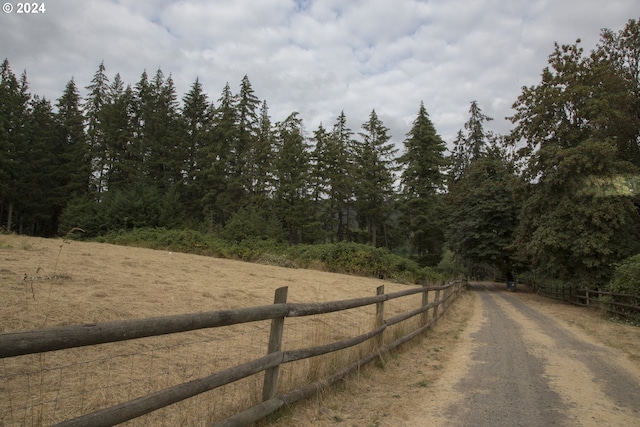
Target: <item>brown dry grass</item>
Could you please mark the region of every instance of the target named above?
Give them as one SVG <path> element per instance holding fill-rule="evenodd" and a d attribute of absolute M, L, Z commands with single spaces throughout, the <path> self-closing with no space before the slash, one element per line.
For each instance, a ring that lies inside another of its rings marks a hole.
<path fill-rule="evenodd" d="M 275 288 L 289 286 L 289 302 L 312 302 L 338 300 L 373 295 L 378 285 L 384 283 L 387 293 L 406 288 L 402 285 L 365 278 L 312 271 L 288 269 L 161 251 L 96 244 L 0 235 L 0 331 L 5 332 L 53 326 L 263 305 L 272 302 Z M 265 354 L 269 323 L 264 322 L 225 328 L 10 359 L 0 360 L 0 426 L 27 426 L 46 425 L 140 396 L 170 385 L 199 377 Z M 444 372 L 464 362 L 451 359 L 454 350 L 470 345 L 463 338 L 477 302 L 474 295 L 466 292 L 428 335 L 382 357 L 375 366 L 369 366 L 341 382 L 339 386 L 280 414 L 280 419 L 270 424 L 276 427 L 345 425 L 350 426 L 404 426 L 417 401 L 434 401 L 430 397 Z M 160 410 L 129 425 L 205 425 L 209 420 L 221 419 L 259 400 L 263 376 L 256 376 Z M 610 322 L 599 313 L 520 291 L 517 295 L 569 327 L 625 352 L 633 363 L 640 363 L 639 328 Z M 285 323 L 285 350 L 317 345 L 370 330 L 373 323 L 373 307 L 319 317 L 289 318 Z M 292 363 L 281 367 L 281 388 L 288 389 L 316 379 L 328 370 L 369 350 L 362 348 L 327 357 Z M 385 305 L 386 317 L 419 306 L 419 297 L 390 301 Z M 387 334 L 386 342 L 408 325 L 402 325 Z"/>
<path fill-rule="evenodd" d="M 264 305 L 272 302 L 275 289 L 288 285 L 289 302 L 323 302 L 375 295 L 376 287 L 384 283 L 387 293 L 407 288 L 403 285 L 365 278 L 316 271 L 289 269 L 185 254 L 92 243 L 0 235 L 0 332 L 8 332 L 56 326 Z M 74 417 L 236 365 L 266 354 L 269 326 L 268 321 L 230 327 L 0 360 L 0 425 L 46 425 Z M 208 421 L 222 418 L 260 399 L 262 377 L 258 375 L 185 401 L 142 418 L 131 425 L 202 425 Z M 309 347 L 362 333 L 372 328 L 375 308 L 369 307 L 330 315 L 286 319 L 284 349 Z M 290 388 L 321 376 L 328 370 L 369 350 L 364 346 L 344 353 L 285 365 L 281 371 L 281 388 Z M 385 308 L 387 317 L 420 306 L 420 295 L 389 302 Z"/>
<path fill-rule="evenodd" d="M 279 413 L 280 418 L 270 423 L 269 427 L 325 427 L 338 425 L 367 427 L 400 426 L 408 425 L 407 420 L 415 410 L 417 404 L 429 398 L 430 389 L 443 372 L 473 313 L 473 302 L 476 296 L 465 291 L 448 310 L 446 315 L 424 336 L 403 345 L 398 349 L 383 355 L 377 363 L 365 367 L 359 372 L 342 381 L 335 389 L 326 391 L 315 398 L 301 403 Z"/>

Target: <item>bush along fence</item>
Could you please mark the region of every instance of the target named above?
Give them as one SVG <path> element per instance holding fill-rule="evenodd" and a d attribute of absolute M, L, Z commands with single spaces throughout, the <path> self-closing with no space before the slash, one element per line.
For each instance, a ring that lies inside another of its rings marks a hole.
<path fill-rule="evenodd" d="M 436 286 L 425 285 L 385 294 L 383 286 L 378 287 L 375 296 L 347 300 L 318 303 L 287 303 L 288 287 L 276 289 L 273 305 L 237 309 L 139 319 L 115 321 L 73 326 L 65 326 L 22 332 L 0 333 L 0 359 L 5 359 L 75 348 L 211 328 L 222 328 L 244 323 L 271 320 L 271 326 L 266 355 L 203 377 L 166 388 L 144 396 L 58 423 L 57 426 L 110 426 L 128 421 L 200 394 L 263 372 L 262 402 L 225 419 L 211 422 L 216 426 L 245 426 L 262 419 L 284 407 L 302 399 L 308 398 L 389 351 L 425 332 L 444 314 L 451 303 L 467 285 L 466 280 L 462 279 Z M 282 344 L 285 333 L 285 318 L 327 314 L 366 306 L 375 306 L 375 317 L 372 321 L 373 327 L 369 332 L 322 345 L 283 351 Z M 360 359 L 340 367 L 321 380 L 278 394 L 279 368 L 284 364 L 338 351 L 356 346 L 362 343 L 371 343 L 373 350 Z M 418 294 L 422 294 L 420 307 L 388 318 L 385 317 L 385 302 Z M 414 329 L 398 338 L 394 335 L 391 343 L 385 335 L 385 329 L 413 318 Z"/>
<path fill-rule="evenodd" d="M 597 308 L 613 316 L 623 317 L 637 321 L 640 321 L 640 295 L 625 294 L 577 287 L 563 284 L 542 284 L 531 281 L 527 283 L 536 293 L 559 300 L 563 300 L 575 305 Z"/>

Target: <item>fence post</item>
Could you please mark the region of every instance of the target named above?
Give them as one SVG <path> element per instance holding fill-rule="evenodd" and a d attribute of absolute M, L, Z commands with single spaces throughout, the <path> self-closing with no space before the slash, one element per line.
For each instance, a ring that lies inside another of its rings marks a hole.
<path fill-rule="evenodd" d="M 434 302 L 437 303 L 434 308 L 433 311 L 433 319 L 435 319 L 439 316 L 438 315 L 440 296 L 440 291 L 438 288 L 435 292 L 435 297 Z"/>
<path fill-rule="evenodd" d="M 424 307 L 428 305 L 428 290 L 424 290 L 422 296 L 422 307 Z M 427 310 L 422 313 L 422 323 L 423 325 L 427 323 L 428 319 L 428 310 Z M 427 288 L 429 286 L 429 282 L 427 280 L 424 284 L 423 282 L 423 288 Z"/>
<path fill-rule="evenodd" d="M 377 328 L 383 325 L 384 321 L 384 301 L 376 302 L 376 322 L 375 327 Z M 376 338 L 375 342 L 377 348 L 381 348 L 384 344 L 383 336 L 384 332 L 381 332 Z M 376 295 L 384 295 L 384 285 L 380 285 L 382 286 L 377 287 Z"/>
<path fill-rule="evenodd" d="M 448 297 L 450 294 L 450 288 L 445 288 L 443 291 L 442 296 L 443 300 L 442 307 L 442 314 L 444 314 L 445 313 L 450 302 L 449 303 Z M 440 282 L 440 286 L 444 286 L 446 285 L 446 281 L 442 280 Z"/>
<path fill-rule="evenodd" d="M 272 319 L 268 348 L 268 354 L 281 351 L 282 340 L 284 324 L 284 317 Z M 277 392 L 279 365 L 265 370 L 263 390 L 263 401 L 269 400 L 275 396 Z M 283 303 L 287 303 L 288 287 L 282 287 L 275 290 L 274 304 Z"/>

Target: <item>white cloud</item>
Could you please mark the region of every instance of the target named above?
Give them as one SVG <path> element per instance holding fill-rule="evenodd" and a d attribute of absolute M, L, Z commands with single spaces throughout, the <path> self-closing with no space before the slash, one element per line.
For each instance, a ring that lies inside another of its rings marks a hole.
<path fill-rule="evenodd" d="M 511 125 L 504 120 L 524 85 L 536 84 L 556 41 L 567 44 L 581 38 L 587 51 L 596 44 L 601 28 L 620 29 L 630 18 L 638 18 L 636 0 L 609 0 L 604 8 L 600 0 L 583 0 L 577 5 L 573 0 L 480 0 L 472 2 L 464 0 L 294 0 L 187 0 L 183 1 L 161 0 L 62 0 L 47 3 L 47 12 L 39 16 L 0 15 L 0 56 L 8 58 L 15 72 L 27 69 L 32 93 L 54 99 L 60 96 L 67 81 L 74 76 L 79 88 L 88 85 L 100 62 L 104 59 L 109 77 L 119 71 L 126 83 L 135 84 L 144 70 L 151 74 L 159 67 L 174 79 L 180 99 L 198 77 L 214 102 L 227 81 L 235 92 L 242 77 L 247 73 L 259 97 L 268 101 L 274 121 L 282 120 L 293 110 L 299 111 L 309 133 L 321 122 L 330 129 L 339 113 L 344 110 L 355 133 L 374 108 L 390 129 L 396 143 L 403 140 L 423 100 L 438 132 L 450 143 L 467 119 L 470 100 L 477 100 L 485 113 L 497 119 L 490 125 L 498 132 L 507 132 Z"/>

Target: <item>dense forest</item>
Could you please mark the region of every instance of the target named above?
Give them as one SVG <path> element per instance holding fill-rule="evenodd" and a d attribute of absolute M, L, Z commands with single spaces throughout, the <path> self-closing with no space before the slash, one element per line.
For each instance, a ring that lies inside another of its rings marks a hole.
<path fill-rule="evenodd" d="M 438 264 L 447 249 L 469 271 L 534 271 L 540 276 L 595 285 L 609 281 L 617 264 L 640 252 L 640 201 L 638 173 L 640 168 L 640 24 L 631 19 L 621 31 L 603 30 L 597 47 L 586 54 L 579 44 L 556 45 L 537 85 L 525 88 L 513 105 L 512 132 L 499 136 L 486 128 L 491 120 L 474 100 L 470 103 L 469 117 L 449 146 L 439 135 L 423 103 L 417 107 L 417 114 L 399 151 L 391 141 L 390 133 L 373 109 L 358 130 L 349 129 L 344 112 L 328 127 L 322 125 L 308 134 L 303 129 L 303 119 L 296 111 L 275 121 L 270 115 L 267 101 L 258 99 L 246 75 L 235 92 L 228 83 L 213 101 L 197 79 L 180 100 L 170 75 L 142 73 L 138 82 L 131 86 L 101 64 L 83 91 L 72 78 L 55 102 L 30 93 L 26 73 L 15 75 L 7 58 L 0 66 L 0 224 L 5 231 L 40 236 L 61 235 L 80 227 L 85 238 L 147 227 L 196 230 L 236 242 L 254 238 L 298 245 L 349 241 L 384 248 L 430 267 Z"/>

